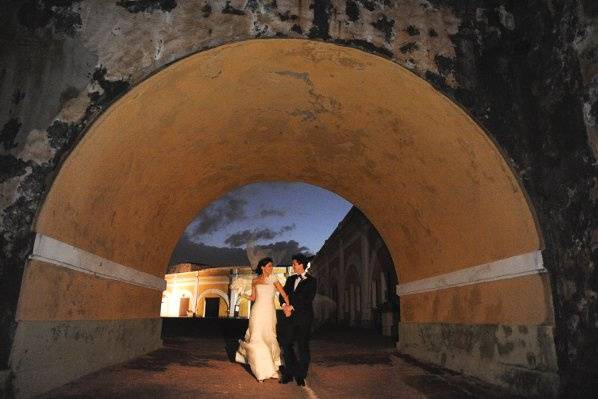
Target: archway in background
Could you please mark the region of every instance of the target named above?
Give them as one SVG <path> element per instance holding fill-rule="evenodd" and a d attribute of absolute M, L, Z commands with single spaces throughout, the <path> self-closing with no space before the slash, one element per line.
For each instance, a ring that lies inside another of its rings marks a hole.
<path fill-rule="evenodd" d="M 34 329 L 42 341 L 60 321 L 74 330 L 91 331 L 99 326 L 116 334 L 111 341 L 101 338 L 69 346 L 72 337 L 61 338 L 62 357 L 77 357 L 82 352 L 97 354 L 97 363 L 48 377 L 55 384 L 102 366 L 159 346 L 160 280 L 174 244 L 197 211 L 229 190 L 248 183 L 271 180 L 307 182 L 334 191 L 356 205 L 368 216 L 387 244 L 397 270 L 401 300 L 400 351 L 504 385 L 506 376 L 521 367 L 541 378 L 554 378 L 555 370 L 551 294 L 540 256 L 541 237 L 522 189 L 496 145 L 471 118 L 422 79 L 390 61 L 350 48 L 299 40 L 263 40 L 231 44 L 188 57 L 159 72 L 130 91 L 98 119 L 65 162 L 47 198 L 36 224 L 37 244 L 23 280 L 18 313 L 19 322 L 12 362 L 20 362 L 16 384 L 59 357 L 50 351 L 41 359 L 29 358 L 19 351 L 38 342 L 25 339 Z M 122 347 L 116 332 L 137 333 L 138 341 L 116 358 L 102 356 L 101 346 Z M 467 334 L 473 347 L 460 347 L 459 334 Z M 524 351 L 507 343 L 517 339 L 529 343 Z M 527 352 L 535 355 L 534 366 L 526 360 Z M 138 298 L 138 306 L 125 306 L 131 298 Z M 497 345 L 507 345 L 507 351 L 498 351 Z"/>
<path fill-rule="evenodd" d="M 230 306 L 229 301 L 228 294 L 218 289 L 205 289 L 199 296 L 197 302 L 197 306 L 195 310 L 196 314 L 200 314 L 202 317 L 206 317 L 206 299 L 213 298 L 218 298 L 223 300 L 223 303 L 220 303 L 218 311 L 218 315 L 222 315 L 224 318 L 227 314 Z"/>

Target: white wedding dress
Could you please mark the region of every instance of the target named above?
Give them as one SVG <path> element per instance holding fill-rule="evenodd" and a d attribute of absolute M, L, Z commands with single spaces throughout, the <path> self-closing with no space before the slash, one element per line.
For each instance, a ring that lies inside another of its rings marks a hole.
<path fill-rule="evenodd" d="M 256 379 L 261 380 L 272 378 L 278 378 L 278 369 L 281 364 L 280 349 L 277 339 L 276 332 L 276 313 L 274 301 L 275 288 L 274 284 L 277 280 L 274 275 L 270 275 L 266 280 L 266 284 L 256 284 L 256 299 L 251 309 L 248 328 L 246 332 L 244 340 L 239 341 L 239 348 L 236 354 L 236 360 L 237 362 L 249 365 Z"/>

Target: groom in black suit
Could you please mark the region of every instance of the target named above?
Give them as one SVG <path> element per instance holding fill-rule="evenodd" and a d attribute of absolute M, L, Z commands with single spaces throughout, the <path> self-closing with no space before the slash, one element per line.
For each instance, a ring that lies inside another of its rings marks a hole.
<path fill-rule="evenodd" d="M 285 367 L 282 373 L 280 383 L 286 384 L 294 378 L 299 386 L 304 386 L 310 359 L 309 343 L 313 316 L 313 308 L 312 303 L 316 293 L 317 286 L 316 279 L 305 271 L 307 260 L 304 254 L 297 254 L 292 257 L 292 265 L 295 275 L 287 278 L 284 289 L 289 298 L 290 306 L 286 306 L 282 297 L 279 298 L 286 317 L 282 320 L 281 337 Z"/>

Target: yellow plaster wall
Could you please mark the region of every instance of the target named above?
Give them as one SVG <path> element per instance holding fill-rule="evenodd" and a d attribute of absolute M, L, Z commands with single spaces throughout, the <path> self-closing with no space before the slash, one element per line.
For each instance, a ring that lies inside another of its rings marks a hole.
<path fill-rule="evenodd" d="M 219 304 L 219 317 L 227 317 L 228 315 L 228 307 L 225 301 L 221 299 L 220 303 Z"/>
<path fill-rule="evenodd" d="M 28 265 L 23 276 L 21 293 L 17 313 L 16 320 L 111 320 L 122 319 L 155 318 L 160 316 L 161 291 L 154 290 L 114 280 L 107 279 L 53 265 L 37 260 L 31 260 Z"/>
<path fill-rule="evenodd" d="M 401 322 L 469 324 L 527 324 L 550 325 L 554 324 L 553 308 L 548 274 L 530 275 L 517 278 L 499 280 L 490 282 L 410 295 L 405 295 L 400 298 L 401 306 Z"/>
<path fill-rule="evenodd" d="M 236 43 L 200 53 L 177 62 L 131 90 L 96 121 L 62 167 L 37 222 L 38 231 L 119 263 L 161 276 L 176 241 L 198 210 L 233 188 L 252 182 L 274 180 L 310 182 L 338 193 L 357 205 L 377 227 L 391 251 L 401 282 L 407 282 L 535 250 L 541 245 L 533 218 L 520 187 L 495 145 L 471 118 L 422 79 L 390 61 L 357 50 L 324 43 L 283 39 Z M 294 158 L 288 155 L 302 149 Z"/>
<path fill-rule="evenodd" d="M 202 283 L 200 277 L 199 290 L 199 296 L 203 292 L 209 289 L 215 289 L 221 291 L 225 294 L 228 295 L 229 285 L 228 283 Z"/>
<path fill-rule="evenodd" d="M 52 187 L 36 224 L 37 231 L 111 260 L 162 277 L 174 244 L 198 211 L 223 194 L 242 185 L 262 181 L 301 181 L 321 186 L 343 196 L 362 210 L 377 228 L 391 252 L 400 282 L 404 283 L 537 250 L 541 244 L 535 222 L 521 187 L 493 142 L 467 114 L 421 79 L 394 63 L 357 50 L 318 42 L 279 39 L 236 43 L 193 55 L 176 63 L 138 85 L 116 103 L 95 122 L 65 162 Z M 411 319 L 446 319 L 448 311 L 418 311 L 435 303 L 429 295 L 419 297 L 424 305 L 415 304 L 413 298 L 404 300 L 406 316 L 413 308 Z M 461 320 L 505 322 L 511 318 L 505 310 L 489 317 L 466 308 Z M 480 286 L 480 294 L 490 304 L 511 293 Z M 532 299 L 528 305 L 531 313 L 544 311 L 546 304 Z"/>

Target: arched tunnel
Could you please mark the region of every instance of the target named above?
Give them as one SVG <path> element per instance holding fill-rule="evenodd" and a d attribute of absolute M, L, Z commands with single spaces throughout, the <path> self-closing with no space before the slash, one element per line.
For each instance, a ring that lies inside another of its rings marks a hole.
<path fill-rule="evenodd" d="M 423 80 L 383 59 L 340 46 L 292 40 L 269 40 L 223 46 L 179 61 L 139 85 L 117 102 L 95 122 L 61 168 L 35 225 L 39 240 L 25 274 L 17 316 L 20 321 L 74 321 L 84 330 L 102 325 L 109 329 L 126 329 L 138 338 L 139 351 L 159 344 L 159 282 L 175 242 L 196 212 L 232 188 L 251 182 L 275 180 L 306 181 L 339 193 L 363 209 L 379 230 L 391 252 L 403 290 L 400 347 L 423 360 L 436 361 L 437 353 L 432 353 L 417 339 L 421 329 L 447 324 L 474 330 L 474 336 L 484 336 L 487 326 L 521 325 L 532 331 L 529 336 L 548 335 L 532 349 L 506 351 L 505 358 L 525 359 L 530 350 L 545 360 L 546 376 L 557 371 L 551 335 L 553 320 L 549 282 L 539 254 L 541 239 L 523 190 L 493 142 L 472 119 Z M 474 373 L 473 366 L 484 355 L 461 353 L 453 366 Z M 121 281 L 117 285 L 58 265 L 74 263 L 82 271 L 100 269 L 104 277 Z M 110 269 L 79 255 L 80 262 L 63 259 L 66 254 L 83 253 L 115 263 Z M 499 367 L 489 347 L 489 367 Z M 144 340 L 136 330 L 149 325 Z M 16 334 L 26 334 L 26 322 Z M 508 346 L 509 339 L 495 344 Z"/>
<path fill-rule="evenodd" d="M 568 251 L 545 220 L 552 214 L 535 190 L 549 176 L 531 177 L 517 165 L 519 152 L 500 143 L 484 125 L 438 87 L 394 61 L 344 43 L 287 39 L 237 41 L 180 57 L 139 82 L 110 105 L 108 100 L 86 115 L 85 134 L 69 138 L 68 151 L 53 151 L 64 158 L 47 172 L 53 176 L 38 204 L 24 251 L 27 257 L 14 298 L 14 323 L 7 323 L 8 349 L 5 378 L 12 394 L 24 397 L 40 393 L 105 366 L 129 359 L 161 347 L 160 304 L 165 266 L 178 239 L 197 211 L 228 191 L 250 183 L 269 181 L 298 181 L 316 185 L 343 196 L 362 210 L 383 237 L 396 268 L 401 309 L 398 352 L 526 395 L 558 396 L 577 373 L 560 348 L 565 320 L 558 258 Z M 93 76 L 102 85 L 98 100 L 112 90 L 123 92 L 104 77 Z M 60 131 L 65 138 L 71 134 L 69 128 Z M 551 266 L 544 267 L 546 253 Z"/>

